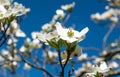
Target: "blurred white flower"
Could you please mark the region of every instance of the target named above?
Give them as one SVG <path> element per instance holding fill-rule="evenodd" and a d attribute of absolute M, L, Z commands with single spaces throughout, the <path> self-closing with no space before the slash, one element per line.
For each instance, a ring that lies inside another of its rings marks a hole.
<path fill-rule="evenodd" d="M 11 16 L 11 15 L 17 17 L 17 16 L 21 16 L 21 15 L 25 14 L 30 11 L 29 7 L 27 10 L 22 4 L 16 3 L 18 2 L 13 2 L 13 3 L 12 5 L 12 0 L 0 0 L 0 13 L 1 11 L 0 15 L 0 19 L 7 18 Z M 9 5 L 8 8 L 3 7 L 6 5 Z"/>
<path fill-rule="evenodd" d="M 119 19 L 118 18 L 117 16 L 112 17 L 114 16 L 110 17 L 109 20 L 113 23 L 117 23 Z"/>
<path fill-rule="evenodd" d="M 14 61 L 11 63 L 15 66 L 17 66 L 17 62 L 15 61 Z"/>
<path fill-rule="evenodd" d="M 103 50 L 102 53 L 102 55 L 106 55 L 108 53 L 107 50 Z"/>
<path fill-rule="evenodd" d="M 108 19 L 109 18 L 113 15 L 115 14 L 115 13 L 114 9 L 109 9 L 109 10 L 105 12 L 102 14 L 101 15 L 101 19 L 104 20 Z"/>
<path fill-rule="evenodd" d="M 87 53 L 82 53 L 78 58 L 78 60 L 83 60 L 87 59 Z"/>
<path fill-rule="evenodd" d="M 41 38 L 39 36 L 39 32 L 33 32 L 31 33 L 33 40 L 31 43 L 31 45 L 34 49 L 34 47 L 38 48 L 42 47 L 41 46 L 39 38 Z"/>
<path fill-rule="evenodd" d="M 47 23 L 43 25 L 42 28 L 43 31 L 50 31 L 52 29 L 52 25 L 48 23 Z"/>
<path fill-rule="evenodd" d="M 21 52 L 31 52 L 33 48 L 32 46 L 31 48 L 31 42 L 30 38 L 26 38 L 25 43 L 25 44 L 21 46 L 20 51 Z"/>
<path fill-rule="evenodd" d="M 37 35 L 34 35 L 34 37 L 37 37 L 40 41 L 45 42 L 46 42 L 47 37 L 47 33 L 41 32 L 37 33 L 33 33 Z M 32 35 L 33 35 L 33 34 L 32 33 Z"/>
<path fill-rule="evenodd" d="M 19 16 L 25 14 L 30 11 L 29 7 L 27 10 L 22 4 L 20 4 L 16 2 L 15 1 L 12 7 L 7 10 L 12 12 L 10 13 L 15 16 Z"/>
<path fill-rule="evenodd" d="M 63 28 L 61 24 L 58 22 L 55 24 L 57 32 L 61 39 L 65 40 L 69 43 L 71 43 L 77 41 L 79 42 L 80 41 L 84 39 L 85 35 L 89 30 L 88 27 L 84 28 L 83 30 L 79 32 L 72 29 L 73 28 L 69 29 Z"/>
<path fill-rule="evenodd" d="M 108 10 L 101 14 L 98 13 L 94 14 L 91 15 L 91 18 L 96 21 L 107 20 L 108 19 L 114 23 L 118 22 L 118 19 L 116 15 L 118 15 L 116 14 L 120 12 L 119 11 L 114 9 L 108 9 Z M 114 16 L 114 17 L 113 18 L 113 16 Z"/>
<path fill-rule="evenodd" d="M 114 56 L 114 58 L 120 60 L 120 54 L 118 54 Z"/>
<path fill-rule="evenodd" d="M 54 60 L 58 57 L 58 53 L 56 52 L 48 51 L 47 55 L 45 54 L 46 57 L 49 62 L 51 62 L 56 61 Z"/>
<path fill-rule="evenodd" d="M 68 10 L 68 11 L 72 9 L 73 9 L 74 5 L 75 7 L 75 2 L 73 2 L 73 3 L 65 5 L 63 5 L 60 7 L 64 10 Z"/>
<path fill-rule="evenodd" d="M 80 68 L 76 70 L 75 71 L 75 75 L 78 77 L 80 74 L 81 73 L 86 70 L 84 68 Z"/>
<path fill-rule="evenodd" d="M 3 7 L 5 6 L 0 5 L 0 19 L 4 18 L 4 14 L 8 11 Z"/>
<path fill-rule="evenodd" d="M 114 61 L 110 63 L 109 64 L 108 66 L 113 69 L 114 69 L 120 66 L 119 65 L 117 62 Z"/>
<path fill-rule="evenodd" d="M 115 47 L 119 44 L 115 42 L 113 43 L 111 43 L 112 48 L 113 47 Z"/>
<path fill-rule="evenodd" d="M 57 11 L 56 9 L 56 14 L 53 16 L 52 21 L 61 20 L 65 17 L 65 13 L 62 9 L 58 9 Z"/>
<path fill-rule="evenodd" d="M 7 11 L 4 6 L 0 5 L 0 14 L 5 14 Z"/>
<path fill-rule="evenodd" d="M 75 71 L 76 76 L 78 76 L 85 71 L 89 72 L 91 70 L 92 66 L 93 65 L 89 62 L 85 63 L 83 63 L 81 68 L 80 68 L 76 70 Z"/>
<path fill-rule="evenodd" d="M 25 46 L 23 46 L 20 48 L 20 52 L 25 52 L 26 50 Z"/>
<path fill-rule="evenodd" d="M 105 62 L 101 61 L 103 62 L 100 62 L 100 66 L 96 65 L 98 64 L 92 66 L 92 67 L 91 71 L 92 69 L 91 73 L 87 73 L 87 75 L 86 73 L 87 77 L 94 77 L 94 74 L 95 76 L 97 72 L 103 74 L 104 77 L 104 73 L 110 71 L 110 69 Z"/>
<path fill-rule="evenodd" d="M 57 11 L 56 9 L 56 14 L 60 16 L 64 17 L 65 14 L 63 10 L 59 9 Z"/>
<path fill-rule="evenodd" d="M 82 52 L 82 49 L 78 44 L 75 49 L 72 53 L 70 57 L 72 58 L 73 57 L 77 57 L 81 56 Z"/>
<path fill-rule="evenodd" d="M 13 38 L 8 39 L 7 45 L 8 43 L 9 45 L 13 43 L 16 43 L 18 40 L 17 39 L 13 37 Z"/>
<path fill-rule="evenodd" d="M 3 62 L 5 60 L 1 55 L 0 58 L 0 62 Z"/>
<path fill-rule="evenodd" d="M 26 37 L 26 35 L 22 30 L 18 29 L 15 34 L 17 37 Z"/>
<path fill-rule="evenodd" d="M 26 70 L 30 70 L 31 68 L 31 66 L 27 63 L 24 64 L 24 69 Z"/>
<path fill-rule="evenodd" d="M 54 31 L 47 33 L 40 31 L 42 32 L 35 32 L 31 35 L 34 35 L 33 37 L 35 38 L 37 35 L 37 40 L 38 39 L 41 41 L 46 43 L 47 45 L 47 40 L 50 40 L 54 38 L 57 38 L 58 36 L 56 31 Z M 35 35 L 35 34 L 36 34 L 36 35 Z"/>
<path fill-rule="evenodd" d="M 82 64 L 82 66 L 85 70 L 90 71 L 91 67 L 92 69 L 92 64 L 90 62 L 86 62 L 88 63 Z"/>
<path fill-rule="evenodd" d="M 9 54 L 9 51 L 3 49 L 1 52 L 2 55 L 5 56 Z"/>
<path fill-rule="evenodd" d="M 14 20 L 11 22 L 11 26 L 8 28 L 7 33 L 8 34 L 13 34 L 18 37 L 26 37 L 26 34 L 20 29 L 19 25 L 16 20 Z"/>
<path fill-rule="evenodd" d="M 9 54 L 7 55 L 8 57 L 8 59 L 12 61 L 13 60 L 15 59 Z"/>
<path fill-rule="evenodd" d="M 58 56 L 57 52 L 48 51 L 49 58 L 53 58 L 51 59 L 58 57 Z"/>
<path fill-rule="evenodd" d="M 33 39 L 38 39 L 39 37 L 39 32 L 32 32 L 31 35 Z"/>
<path fill-rule="evenodd" d="M 101 19 L 101 17 L 99 13 L 95 13 L 97 14 L 93 14 L 92 13 L 91 18 L 96 21 L 100 21 Z"/>
<path fill-rule="evenodd" d="M 96 57 L 94 62 L 97 63 L 98 63 L 104 60 L 104 58 L 100 57 Z"/>
<path fill-rule="evenodd" d="M 70 56 L 71 60 L 73 57 L 77 57 L 81 55 L 82 53 L 82 48 L 81 47 L 77 45 L 74 51 L 73 50 Z M 63 51 L 65 52 L 61 52 L 63 53 L 61 55 L 63 59 L 67 59 L 67 51 Z"/>
<path fill-rule="evenodd" d="M 74 51 L 72 51 L 72 52 L 69 59 L 72 59 L 73 57 L 77 57 L 81 55 L 82 51 L 82 48 L 81 47 L 77 45 Z M 68 56 L 67 51 L 65 51 L 61 53 L 62 60 L 62 64 L 64 64 L 66 61 Z"/>
<path fill-rule="evenodd" d="M 13 0 L 0 0 L 0 5 L 4 6 L 5 5 L 10 5 L 12 1 Z"/>
<path fill-rule="evenodd" d="M 36 48 L 40 48 L 42 45 L 38 39 L 34 39 L 30 44 L 31 47 Z"/>

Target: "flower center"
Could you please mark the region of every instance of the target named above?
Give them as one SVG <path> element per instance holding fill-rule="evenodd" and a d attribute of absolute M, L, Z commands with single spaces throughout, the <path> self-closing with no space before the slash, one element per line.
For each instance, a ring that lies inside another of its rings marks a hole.
<path fill-rule="evenodd" d="M 0 13 L 0 17 L 4 16 L 2 15 L 4 14 Z"/>
<path fill-rule="evenodd" d="M 68 29 L 70 30 L 67 32 L 68 37 L 73 37 L 74 35 L 74 31 L 73 33 L 72 29 Z"/>

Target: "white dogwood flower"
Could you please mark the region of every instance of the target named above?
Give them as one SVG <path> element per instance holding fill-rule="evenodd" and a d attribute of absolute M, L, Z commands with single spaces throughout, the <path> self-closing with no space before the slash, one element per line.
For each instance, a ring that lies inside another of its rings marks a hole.
<path fill-rule="evenodd" d="M 4 18 L 4 14 L 8 11 L 3 7 L 5 6 L 0 5 L 0 19 Z"/>
<path fill-rule="evenodd" d="M 86 33 L 89 31 L 88 27 L 84 28 L 83 30 L 79 32 L 75 30 L 71 29 L 73 28 L 67 29 L 62 27 L 62 26 L 58 21 L 55 26 L 56 26 L 57 32 L 61 39 L 65 40 L 69 43 L 71 43 L 77 41 L 79 42 L 80 41 L 84 39 Z"/>
<path fill-rule="evenodd" d="M 11 23 L 11 26 L 8 28 L 7 33 L 8 34 L 13 34 L 18 37 L 26 37 L 26 35 L 20 28 L 18 22 L 17 24 L 17 20 L 13 20 Z"/>
<path fill-rule="evenodd" d="M 63 18 L 65 15 L 64 11 L 60 9 L 56 10 L 56 13 L 58 16 Z"/>
<path fill-rule="evenodd" d="M 25 14 L 31 10 L 29 8 L 25 8 L 23 5 L 16 2 L 13 3 L 13 5 L 11 0 L 7 1 L 8 0 L 0 0 L 0 19 L 2 19 L 10 17 L 11 15 L 14 16 L 20 16 L 24 14 Z M 9 5 L 8 8 L 5 8 L 5 5 Z"/>
<path fill-rule="evenodd" d="M 59 10 L 56 10 L 56 14 L 53 16 L 53 20 L 57 21 L 55 20 L 59 19 L 62 20 L 65 16 L 65 12 L 61 9 L 57 9 Z"/>
<path fill-rule="evenodd" d="M 73 51 L 70 56 L 71 60 L 73 57 L 77 57 L 81 55 L 82 53 L 82 48 L 78 45 L 77 45 L 74 51 Z M 63 51 L 65 52 L 62 52 L 61 56 L 63 59 L 64 60 L 65 59 L 66 60 L 68 56 L 67 51 Z"/>
<path fill-rule="evenodd" d="M 0 5 L 4 5 L 2 6 L 6 5 L 10 5 L 12 1 L 13 0 L 0 0 Z"/>
<path fill-rule="evenodd" d="M 75 5 L 75 2 L 73 2 L 73 3 L 65 5 L 63 5 L 60 7 L 64 10 L 68 10 L 72 9 Z"/>
<path fill-rule="evenodd" d="M 31 66 L 27 63 L 24 64 L 24 69 L 26 70 L 30 70 L 31 68 Z"/>
<path fill-rule="evenodd" d="M 85 74 L 88 76 L 86 77 L 93 77 L 98 73 L 102 74 L 104 77 L 104 73 L 110 71 L 110 69 L 105 62 L 102 61 L 100 64 L 100 66 L 97 65 L 93 65 L 92 70 L 92 72 L 90 73 Z"/>
<path fill-rule="evenodd" d="M 87 59 L 87 53 L 82 53 L 84 54 L 80 54 L 82 55 L 78 57 L 78 60 L 83 60 Z"/>

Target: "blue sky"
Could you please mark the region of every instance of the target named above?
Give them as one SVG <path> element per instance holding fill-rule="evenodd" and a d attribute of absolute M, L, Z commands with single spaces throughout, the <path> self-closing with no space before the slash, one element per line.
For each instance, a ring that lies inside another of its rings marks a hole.
<path fill-rule="evenodd" d="M 76 4 L 72 14 L 71 15 L 70 19 L 68 21 L 65 26 L 68 26 L 75 23 L 76 27 L 75 29 L 80 31 L 82 29 L 87 26 L 90 30 L 87 35 L 85 40 L 79 43 L 79 45 L 85 47 L 89 47 L 94 46 L 101 49 L 102 47 L 102 39 L 105 34 L 108 30 L 108 29 L 101 26 L 92 21 L 92 19 L 90 17 L 91 14 L 98 12 L 103 13 L 101 12 L 105 11 L 105 7 L 106 3 L 100 3 L 96 0 L 13 0 L 21 3 L 25 6 L 31 9 L 30 13 L 29 13 L 27 18 L 23 21 L 21 22 L 20 26 L 22 30 L 26 33 L 28 37 L 31 37 L 31 32 L 34 31 L 39 31 L 41 30 L 41 26 L 46 23 L 50 21 L 51 20 L 53 15 L 54 15 L 56 10 L 59 9 L 61 5 L 68 4 L 74 2 Z M 118 29 L 115 29 L 115 31 L 113 31 L 109 39 L 108 38 L 108 42 L 112 42 L 113 41 L 117 38 L 119 38 L 118 32 L 120 32 Z M 34 69 L 30 71 L 30 77 L 40 77 L 41 75 L 39 70 L 36 70 Z M 88 55 L 91 55 L 98 54 L 98 52 L 90 51 L 82 51 L 88 53 Z"/>

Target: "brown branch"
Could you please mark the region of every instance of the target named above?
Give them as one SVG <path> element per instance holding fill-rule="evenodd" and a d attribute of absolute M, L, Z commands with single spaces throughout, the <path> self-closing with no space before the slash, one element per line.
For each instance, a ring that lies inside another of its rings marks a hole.
<path fill-rule="evenodd" d="M 6 29 L 4 27 L 5 31 L 4 29 L 2 36 L 1 35 L 0 39 L 2 42 L 0 43 L 0 47 L 4 44 L 9 36 L 8 34 L 6 37 L 6 33 L 8 29 L 10 26 L 10 25 L 9 23 Z M 3 40 L 4 41 L 2 41 L 2 40 Z"/>
<path fill-rule="evenodd" d="M 31 63 L 25 59 L 25 58 L 22 54 L 21 52 L 18 52 L 22 59 L 22 61 L 28 64 L 32 67 L 37 69 L 40 70 L 44 71 L 45 73 L 51 77 L 54 77 L 52 74 L 42 67 Z"/>
<path fill-rule="evenodd" d="M 115 76 L 120 75 L 120 70 L 116 70 L 108 72 L 109 73 L 105 76 L 107 77 L 111 77 Z"/>
<path fill-rule="evenodd" d="M 92 50 L 100 52 L 101 50 L 95 47 L 82 47 L 83 50 Z"/>
<path fill-rule="evenodd" d="M 112 59 L 116 54 L 120 53 L 120 48 L 114 50 L 112 50 L 105 55 L 99 56 L 102 57 L 103 57 L 105 61 L 108 61 Z"/>

